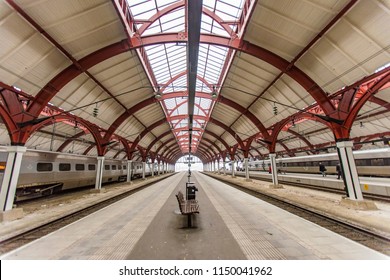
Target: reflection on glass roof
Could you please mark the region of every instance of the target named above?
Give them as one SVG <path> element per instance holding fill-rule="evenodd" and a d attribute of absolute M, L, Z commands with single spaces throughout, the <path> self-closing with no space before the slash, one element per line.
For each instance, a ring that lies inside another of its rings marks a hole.
<path fill-rule="evenodd" d="M 173 117 L 188 114 L 187 91 L 187 44 L 166 43 L 144 47 L 150 65 L 157 83 L 156 87 L 160 87 L 162 94 L 161 103 L 171 127 L 175 129 L 180 128 L 180 131 L 175 130 L 175 136 L 184 148 L 186 142 L 181 142 L 188 138 L 188 118 L 184 117 L 179 120 Z M 197 120 L 197 116 L 207 119 L 210 115 L 214 102 L 211 96 L 214 87 L 221 83 L 221 76 L 225 62 L 228 49 L 223 47 L 206 44 L 200 44 L 199 48 L 197 80 L 196 87 L 197 97 L 195 98 L 194 119 L 193 128 L 199 130 L 193 133 L 193 139 L 196 144 L 202 135 L 205 125 L 205 120 Z M 185 1 L 165 0 L 127 0 L 136 28 L 142 31 L 141 37 L 155 34 L 185 32 L 186 24 L 185 16 L 186 12 Z M 233 1 L 229 0 L 203 0 L 204 11 L 202 15 L 201 34 L 211 34 L 230 38 L 232 32 L 236 31 L 241 14 L 242 7 L 244 0 Z M 168 98 L 169 94 L 178 93 L 183 93 Z M 155 15 L 159 13 L 163 13 L 159 18 Z M 201 92 L 209 97 L 200 96 Z"/>

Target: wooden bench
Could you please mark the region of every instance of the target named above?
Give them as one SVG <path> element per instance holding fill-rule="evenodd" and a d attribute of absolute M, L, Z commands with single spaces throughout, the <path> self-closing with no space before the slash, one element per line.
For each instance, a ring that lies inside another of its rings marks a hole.
<path fill-rule="evenodd" d="M 196 200 L 185 200 L 183 193 L 180 190 L 177 195 L 176 193 L 177 202 L 178 201 L 180 211 L 182 215 L 187 215 L 188 226 L 189 228 L 192 227 L 192 214 L 193 214 L 199 213 L 199 208 L 198 201 Z"/>

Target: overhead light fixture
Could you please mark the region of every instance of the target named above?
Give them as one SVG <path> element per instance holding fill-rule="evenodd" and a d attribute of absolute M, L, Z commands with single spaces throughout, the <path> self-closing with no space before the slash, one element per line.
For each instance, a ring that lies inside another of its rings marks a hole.
<path fill-rule="evenodd" d="M 360 122 L 360 128 L 363 128 L 364 126 L 363 122 Z"/>
<path fill-rule="evenodd" d="M 277 115 L 278 113 L 278 107 L 277 109 L 275 102 L 273 106 L 273 111 L 274 115 Z"/>
<path fill-rule="evenodd" d="M 162 97 L 161 90 L 160 91 L 160 86 L 157 86 L 157 91 L 155 93 L 155 97 L 158 99 Z"/>
<path fill-rule="evenodd" d="M 295 128 L 296 124 L 295 126 L 295 122 L 293 118 L 292 120 L 292 124 L 291 127 Z"/>
<path fill-rule="evenodd" d="M 213 89 L 211 95 L 212 98 L 216 98 L 217 96 L 217 92 L 216 87 L 214 84 Z"/>
<path fill-rule="evenodd" d="M 97 102 L 95 108 L 93 108 L 93 113 L 92 113 L 94 117 L 97 117 L 99 112 L 99 108 L 97 106 Z"/>

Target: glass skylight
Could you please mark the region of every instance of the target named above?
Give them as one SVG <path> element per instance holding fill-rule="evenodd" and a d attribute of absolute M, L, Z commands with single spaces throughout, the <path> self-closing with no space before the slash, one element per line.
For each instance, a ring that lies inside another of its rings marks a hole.
<path fill-rule="evenodd" d="M 175 135 L 183 150 L 188 149 L 188 141 L 186 145 L 184 140 L 188 139 L 188 116 L 178 120 L 176 116 L 188 114 L 187 91 L 187 44 L 164 43 L 144 47 L 148 61 L 152 70 L 158 86 L 162 89 L 161 103 L 171 127 L 175 129 Z M 193 128 L 199 130 L 193 133 L 194 143 L 198 144 L 206 125 L 205 120 L 199 120 L 195 117 L 209 117 L 215 101 L 211 97 L 213 87 L 220 88 L 221 77 L 227 54 L 229 50 L 223 47 L 206 44 L 200 44 L 199 48 L 196 90 L 197 94 L 195 99 L 194 118 Z M 185 1 L 165 0 L 127 0 L 132 17 L 138 30 L 142 29 L 141 37 L 156 34 L 186 32 L 186 21 L 185 16 L 186 12 Z M 236 32 L 244 0 L 235 1 L 223 0 L 202 0 L 205 11 L 202 15 L 201 26 L 201 34 L 211 34 L 230 38 L 232 32 Z M 178 3 L 184 3 L 179 5 L 153 22 L 150 21 L 157 13 L 166 11 Z M 167 99 L 168 94 L 181 93 L 178 98 L 177 94 Z M 199 97 L 201 93 L 206 93 L 209 98 Z M 220 18 L 223 23 L 217 23 Z"/>

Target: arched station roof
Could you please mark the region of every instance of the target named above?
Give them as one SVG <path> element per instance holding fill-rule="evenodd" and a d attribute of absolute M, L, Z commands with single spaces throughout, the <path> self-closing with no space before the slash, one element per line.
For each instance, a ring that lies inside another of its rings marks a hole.
<path fill-rule="evenodd" d="M 40 1 L 5 0 L 0 2 L 0 117 L 0 145 L 25 145 L 31 148 L 121 158 L 139 158 L 174 162 L 182 156 L 192 152 L 205 162 L 219 158 L 264 157 L 271 152 L 289 156 L 305 153 L 316 153 L 333 148 L 335 141 L 352 139 L 356 147 L 386 145 L 389 136 L 390 82 L 390 37 L 387 30 L 390 25 L 390 4 L 380 0 L 273 1 L 187 0 L 107 0 L 85 1 L 46 0 Z"/>

